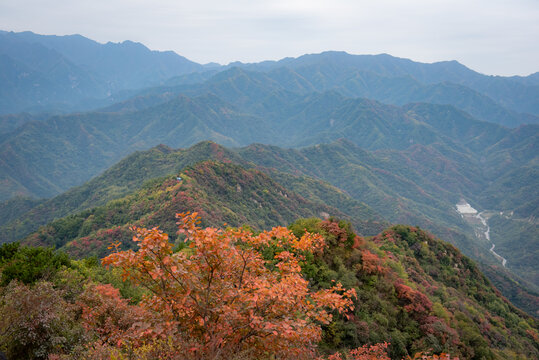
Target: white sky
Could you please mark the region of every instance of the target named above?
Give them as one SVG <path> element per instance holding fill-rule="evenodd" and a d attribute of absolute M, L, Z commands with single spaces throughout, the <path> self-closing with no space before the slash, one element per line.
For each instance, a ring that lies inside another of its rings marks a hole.
<path fill-rule="evenodd" d="M 0 29 L 11 31 L 31 31 L 42 34 L 79 34 L 101 42 L 131 40 L 140 42 L 155 50 L 172 50 L 196 62 L 205 63 L 213 61 L 224 64 L 234 61 L 253 62 L 332 50 L 341 50 L 356 54 L 372 54 L 385 53 L 424 62 L 456 60 L 475 70 L 486 74 L 507 75 L 527 75 L 539 70 L 539 0 L 272 0 L 4 0 L 0 0 Z"/>

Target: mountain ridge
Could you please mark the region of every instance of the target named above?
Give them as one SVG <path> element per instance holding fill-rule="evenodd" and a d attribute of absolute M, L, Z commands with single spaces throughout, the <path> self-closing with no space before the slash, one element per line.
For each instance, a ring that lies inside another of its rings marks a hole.
<path fill-rule="evenodd" d="M 406 152 L 385 150 L 372 152 L 363 149 L 349 140 L 342 139 L 332 144 L 315 146 L 303 149 L 284 149 L 274 146 L 255 144 L 239 149 L 228 149 L 211 142 L 202 142 L 188 149 L 175 150 L 163 145 L 128 157 L 100 176 L 82 186 L 41 204 L 1 227 L 2 241 L 13 241 L 26 235 L 56 218 L 86 210 L 96 206 L 103 206 L 106 202 L 126 196 L 140 187 L 145 180 L 174 173 L 188 165 L 207 160 L 214 160 L 235 163 L 247 168 L 256 168 L 277 179 L 285 186 L 307 198 L 328 204 L 340 209 L 342 213 L 363 216 L 367 214 L 348 200 L 332 202 L 312 190 L 320 186 L 313 180 L 299 180 L 298 176 L 305 176 L 331 183 L 353 199 L 364 203 L 392 223 L 411 223 L 427 229 L 456 245 L 466 253 L 488 266 L 498 262 L 488 251 L 492 244 L 474 241 L 474 231 L 455 210 L 454 206 L 461 198 L 453 192 L 460 188 L 471 198 L 478 185 L 457 182 L 452 185 L 452 177 L 461 178 L 459 166 L 448 164 L 428 175 L 420 168 L 431 169 L 432 164 L 444 164 L 437 159 L 442 155 L 431 148 L 417 145 Z M 533 264 L 520 261 L 521 266 L 519 273 L 529 278 Z M 518 259 L 509 257 L 509 263 L 519 263 Z M 358 229 L 369 228 L 366 223 Z M 521 228 L 522 236 L 527 228 Z M 504 258 L 508 256 L 502 251 Z M 534 250 L 528 247 L 528 252 Z"/>
<path fill-rule="evenodd" d="M 535 80 L 535 74 L 524 77 L 487 76 L 476 72 L 455 61 L 444 61 L 433 63 L 422 63 L 385 54 L 373 55 L 355 55 L 334 51 L 258 63 L 247 64 L 233 62 L 226 66 L 205 67 L 190 61 L 172 51 L 162 52 L 151 51 L 141 44 L 127 40 L 120 43 L 109 43 L 102 44 L 79 35 L 56 36 L 52 35 L 40 35 L 29 32 L 16 33 L 0 31 L 0 38 L 17 41 L 23 46 L 33 43 L 58 53 L 76 65 L 81 66 L 97 76 L 103 84 L 87 91 L 81 88 L 82 93 L 89 93 L 79 99 L 78 111 L 100 107 L 98 103 L 115 102 L 123 97 L 120 92 L 164 83 L 169 78 L 179 75 L 207 71 L 220 71 L 236 67 L 276 74 L 283 67 L 298 74 L 302 79 L 303 85 L 318 91 L 325 91 L 333 88 L 322 84 L 332 78 L 347 82 L 351 88 L 339 85 L 332 80 L 334 85 L 347 96 L 367 97 L 398 105 L 410 102 L 430 101 L 442 104 L 449 103 L 456 105 L 482 119 L 515 126 L 521 123 L 539 122 L 539 102 L 536 96 L 539 92 L 539 86 Z M 362 72 L 372 78 L 366 82 L 382 88 L 373 92 L 367 88 L 360 86 L 355 76 Z M 403 81 L 416 90 L 407 94 L 397 90 Z M 20 45 L 0 46 L 0 53 L 8 54 Z M 59 108 L 67 106 L 67 102 L 60 99 Z M 382 95 L 384 91 L 394 92 L 392 96 Z M 313 77 L 313 66 L 318 69 Z M 121 55 L 121 64 L 117 57 L 116 53 Z M 391 81 L 386 85 L 381 85 L 385 81 Z M 19 111 L 28 109 L 19 107 Z M 405 94 L 405 98 L 397 99 Z M 85 100 L 88 105 L 83 107 Z"/>

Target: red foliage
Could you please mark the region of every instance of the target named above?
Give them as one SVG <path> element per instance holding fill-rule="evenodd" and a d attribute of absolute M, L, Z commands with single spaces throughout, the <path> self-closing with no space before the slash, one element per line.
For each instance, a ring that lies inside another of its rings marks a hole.
<path fill-rule="evenodd" d="M 82 309 L 82 315 L 83 325 L 86 330 L 95 332 L 101 344 L 106 344 L 115 346 L 119 346 L 126 342 L 137 342 L 142 340 L 143 335 L 150 335 L 145 331 L 152 328 L 145 321 L 150 318 L 149 314 L 141 307 L 128 305 L 128 301 L 120 296 L 119 290 L 108 284 L 101 284 L 97 285 L 93 284 L 85 289 L 79 300 L 79 304 Z"/>
<path fill-rule="evenodd" d="M 335 310 L 342 313 L 352 308 L 355 291 L 343 289 L 340 283 L 329 289 L 312 292 L 302 274 L 295 252 L 312 251 L 321 251 L 325 245 L 322 236 L 307 233 L 298 240 L 289 229 L 278 227 L 255 236 L 245 230 L 205 228 L 199 228 L 197 214 L 179 214 L 180 232 L 185 234 L 190 242 L 190 251 L 174 253 L 167 235 L 156 229 L 134 229 L 138 232 L 134 239 L 139 245 L 138 251 L 117 251 L 104 259 L 102 263 L 121 268 L 124 276 L 148 289 L 152 295 L 145 298 L 140 306 L 150 313 L 158 314 L 169 336 L 178 342 L 177 347 L 188 350 L 188 355 L 197 358 L 212 358 L 218 355 L 224 357 L 247 350 L 255 357 L 270 353 L 279 358 L 312 358 L 314 349 L 321 336 L 321 324 L 328 324 L 333 317 L 328 310 Z M 272 261 L 265 261 L 257 250 L 268 245 L 291 251 L 279 250 Z M 116 301 L 122 309 L 125 303 Z M 119 341 L 124 338 L 120 330 Z M 100 322 L 97 329 L 104 327 Z"/>
<path fill-rule="evenodd" d="M 10 359 L 44 359 L 49 353 L 60 352 L 65 348 L 69 348 L 71 342 L 77 341 L 80 336 L 74 319 L 76 310 L 74 306 L 63 299 L 61 291 L 54 289 L 53 284 L 46 282 L 40 282 L 32 286 L 21 284 L 13 280 L 4 290 L 0 299 L 0 347 Z"/>
<path fill-rule="evenodd" d="M 353 243 L 352 248 L 357 249 L 364 245 L 365 241 L 365 239 L 363 237 L 356 235 Z"/>
<path fill-rule="evenodd" d="M 338 223 L 338 222 L 328 220 L 324 220 L 321 224 L 322 229 L 326 231 L 335 238 L 336 245 L 343 247 L 344 247 L 346 242 L 348 239 L 348 235 L 346 229 L 341 228 Z"/>
<path fill-rule="evenodd" d="M 375 254 L 366 249 L 363 250 L 361 255 L 362 257 L 362 270 L 366 273 L 370 275 L 383 274 L 387 272 L 387 268 L 383 266 L 380 258 Z"/>
<path fill-rule="evenodd" d="M 391 360 L 387 354 L 387 350 L 389 343 L 385 343 L 381 343 L 373 345 L 365 345 L 356 349 L 351 350 L 343 354 L 337 353 L 331 355 L 327 357 L 327 360 L 387 360 Z M 318 360 L 323 360 L 323 358 L 319 358 Z"/>
<path fill-rule="evenodd" d="M 432 308 L 432 302 L 428 298 L 428 297 L 419 291 L 415 290 L 404 284 L 400 282 L 396 282 L 394 285 L 398 298 L 402 300 L 405 303 L 404 308 L 407 312 L 413 312 L 418 314 L 425 315 L 429 313 Z"/>
<path fill-rule="evenodd" d="M 455 329 L 451 328 L 445 321 L 435 316 L 428 316 L 423 318 L 421 322 L 420 329 L 426 334 L 431 334 L 438 338 L 442 345 L 448 342 L 455 346 L 459 344 L 460 342 L 459 336 Z"/>

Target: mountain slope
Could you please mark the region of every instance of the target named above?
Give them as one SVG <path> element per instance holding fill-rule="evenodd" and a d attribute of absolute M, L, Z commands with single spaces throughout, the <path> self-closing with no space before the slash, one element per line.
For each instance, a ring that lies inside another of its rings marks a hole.
<path fill-rule="evenodd" d="M 103 205 L 110 201 L 123 197 L 138 190 L 145 182 L 155 178 L 173 174 L 187 166 L 191 166 L 199 162 L 210 160 L 230 162 L 247 167 L 254 166 L 234 152 L 211 142 L 202 142 L 190 148 L 174 150 L 162 145 L 144 152 L 137 152 L 127 157 L 100 175 L 81 186 L 72 189 L 51 199 L 43 201 L 11 221 L 0 227 L 0 242 L 14 241 L 23 237 L 36 230 L 39 226 L 47 224 L 55 219 Z M 381 216 L 374 212 L 358 201 L 352 199 L 341 191 L 321 181 L 305 177 L 298 178 L 292 175 L 276 172 L 269 172 L 270 177 L 274 178 L 291 190 L 314 203 L 327 204 L 354 218 L 361 219 L 381 219 Z M 361 232 L 370 234 L 374 232 L 367 224 L 356 224 Z M 379 229 L 379 225 L 373 224 L 374 228 Z"/>
<path fill-rule="evenodd" d="M 34 207 L 2 227 L 0 242 L 14 241 L 23 237 L 36 230 L 39 226 L 44 225 L 55 219 L 103 205 L 112 200 L 123 197 L 139 189 L 143 183 L 151 179 L 172 174 L 187 166 L 193 165 L 199 161 L 232 159 L 235 163 L 242 163 L 241 159 L 233 153 L 214 143 L 204 142 L 184 150 L 175 150 L 163 145 L 141 152 L 137 152 L 127 157 L 91 180 L 78 187 L 73 188 Z"/>
<path fill-rule="evenodd" d="M 491 247 L 490 243 L 472 244 L 473 231 L 454 209 L 455 204 L 463 197 L 477 208 L 501 211 L 512 211 L 518 208 L 527 216 L 534 210 L 533 195 L 537 179 L 531 176 L 521 178 L 527 187 L 518 182 L 493 178 L 491 174 L 500 174 L 514 168 L 514 174 L 525 173 L 527 168 L 533 171 L 537 157 L 535 152 L 530 150 L 538 138 L 532 131 L 537 127 L 532 125 L 528 131 L 506 129 L 492 124 L 485 125 L 450 107 L 420 104 L 400 109 L 381 105 L 367 101 L 345 101 L 343 109 L 350 107 L 361 115 L 349 117 L 352 128 L 363 125 L 364 131 L 342 131 L 358 143 L 376 148 L 390 141 L 390 146 L 401 150 L 379 150 L 373 153 L 363 150 L 349 140 L 297 150 L 288 150 L 262 145 L 241 149 L 236 157 L 264 167 L 290 173 L 320 178 L 346 191 L 353 197 L 366 203 L 390 221 L 417 224 L 452 242 L 476 258 Z M 145 144 L 150 145 L 160 131 L 168 134 L 169 142 L 188 144 L 202 134 L 206 120 L 215 129 L 221 128 L 229 134 L 245 133 L 244 122 L 236 120 L 234 112 L 225 108 L 217 98 L 210 96 L 191 99 L 182 97 L 160 106 L 135 113 L 106 114 L 119 127 L 108 131 L 108 136 L 118 133 L 114 146 L 122 145 L 131 148 Z M 311 105 L 296 122 L 300 133 L 307 137 L 309 124 L 305 119 L 315 119 L 316 109 L 324 108 L 325 100 L 334 96 L 328 93 L 307 101 Z M 5 233 L 8 239 L 18 238 L 29 224 L 28 220 L 13 221 Z M 89 172 L 91 157 L 79 151 L 80 160 L 72 160 L 83 171 Z M 412 129 L 417 129 L 416 139 L 426 145 L 405 146 L 404 141 Z M 174 123 L 176 116 L 173 110 L 179 108 L 187 121 Z M 25 136 L 20 138 L 19 147 L 31 148 L 31 144 Z M 291 136 L 292 130 L 283 126 L 281 139 Z M 111 162 L 122 153 L 118 151 L 107 155 Z M 512 190 L 506 200 L 499 197 L 507 190 Z M 501 156 L 508 156 L 512 161 L 495 161 Z M 37 169 L 35 179 L 40 185 L 47 184 L 38 177 Z M 310 126 L 313 132 L 318 131 L 316 120 Z M 270 131 L 261 131 L 261 135 L 273 136 Z M 162 109 L 163 118 L 156 114 L 156 109 Z M 40 224 L 51 217 L 40 216 Z M 149 116 L 156 120 L 145 124 Z M 184 134 L 177 137 L 174 129 Z M 263 129 L 264 123 L 253 125 Z M 43 167 L 43 160 L 36 160 L 39 165 Z M 147 116 L 138 115 L 142 112 L 149 112 Z M 511 263 L 519 260 L 507 258 Z M 102 121 L 103 126 L 109 126 L 106 121 Z M 382 119 L 372 122 L 373 117 Z M 211 106 L 203 109 L 204 103 Z"/>
<path fill-rule="evenodd" d="M 515 77 L 487 76 L 471 70 L 455 61 L 446 61 L 429 64 L 425 64 L 391 56 L 387 54 L 373 55 L 353 55 L 342 52 L 329 51 L 318 54 L 303 55 L 297 58 L 288 58 L 275 62 L 270 61 L 257 64 L 247 64 L 235 63 L 231 65 L 244 67 L 251 70 L 260 71 L 269 71 L 281 67 L 288 67 L 313 83 L 320 90 L 325 90 L 348 81 L 359 83 L 354 79 L 359 72 L 372 77 L 375 81 L 363 79 L 364 84 L 369 84 L 364 90 L 382 93 L 379 87 L 381 82 L 388 82 L 392 84 L 384 87 L 390 91 L 400 82 L 405 81 L 408 88 L 428 87 L 432 85 L 444 87 L 444 83 L 452 87 L 461 84 L 464 91 L 471 91 L 488 97 L 493 104 L 497 102 L 500 108 L 506 107 L 515 112 L 539 115 L 538 87 L 532 76 L 521 78 Z M 406 91 L 393 92 L 397 96 L 406 96 Z"/>
<path fill-rule="evenodd" d="M 70 214 L 67 218 L 55 221 L 45 227 L 43 237 L 53 245 L 62 238 L 57 232 L 89 235 L 87 231 L 98 231 L 102 223 L 95 224 L 86 218 L 99 206 L 98 217 L 102 220 L 108 216 L 131 219 L 127 207 L 137 202 L 135 194 L 144 182 L 156 177 L 177 173 L 184 167 L 210 159 L 239 164 L 248 168 L 255 166 L 292 191 L 316 206 L 330 206 L 354 221 L 356 228 L 363 234 L 372 234 L 380 230 L 382 216 L 394 222 L 406 222 L 420 225 L 447 239 L 481 262 L 493 277 L 499 279 L 508 278 L 506 270 L 487 267 L 498 263 L 488 250 L 492 244 L 480 243 L 473 237 L 474 231 L 454 210 L 454 205 L 459 199 L 455 193 L 465 191 L 471 197 L 476 189 L 473 184 L 455 182 L 462 174 L 458 164 L 440 160 L 440 153 L 426 147 L 415 147 L 407 151 L 392 152 L 388 151 L 368 152 L 345 140 L 336 143 L 298 150 L 289 150 L 263 145 L 255 145 L 235 150 L 226 149 L 214 143 L 204 142 L 185 150 L 172 150 L 162 145 L 149 151 L 135 153 L 88 183 L 47 201 L 0 228 L 4 242 L 22 238 L 42 225 Z M 524 283 L 512 276 L 507 297 L 532 313 L 535 295 L 522 287 Z M 199 185 L 204 184 L 210 195 L 204 193 L 191 195 L 205 199 L 221 192 L 215 185 L 236 178 L 235 174 L 208 183 L 204 175 Z M 140 199 L 141 206 L 147 216 L 167 202 L 151 193 L 141 197 L 154 204 L 154 210 Z M 203 208 L 210 216 L 213 211 L 220 213 L 235 206 L 228 204 L 232 197 L 218 209 L 214 207 Z M 125 236 L 127 224 L 121 223 L 123 231 L 112 231 L 117 236 Z M 323 179 L 345 190 L 345 192 L 313 178 Z M 97 238 L 104 242 L 108 233 L 103 230 Z M 77 227 L 73 232 L 60 230 L 71 226 Z M 520 261 L 507 255 L 511 265 Z M 247 210 L 235 208 L 234 213 L 242 213 Z M 252 218 L 251 222 L 257 225 L 259 220 Z M 82 232 L 82 225 L 88 221 L 88 224 Z M 362 203 L 369 205 L 374 211 Z"/>
<path fill-rule="evenodd" d="M 272 132 L 262 124 L 258 125 L 255 117 L 240 113 L 211 94 L 193 99 L 181 96 L 157 107 L 145 109 L 134 113 L 89 113 L 53 117 L 46 121 L 28 123 L 5 136 L 0 146 L 0 168 L 1 180 L 21 193 L 38 197 L 48 197 L 60 193 L 73 186 L 79 185 L 130 153 L 136 150 L 146 149 L 164 142 L 173 147 L 188 146 L 203 140 L 213 140 L 229 146 L 244 144 L 243 139 L 252 138 L 262 141 L 272 136 Z M 6 199 L 9 194 L 2 194 Z"/>
<path fill-rule="evenodd" d="M 254 145 L 238 150 L 243 157 L 261 166 L 322 179 L 346 191 L 354 198 L 361 200 L 392 222 L 418 225 L 425 228 L 455 245 L 465 253 L 487 266 L 500 264 L 488 250 L 496 243 L 496 251 L 508 260 L 508 269 L 517 274 L 520 279 L 512 280 L 520 286 L 537 289 L 536 265 L 533 256 L 537 251 L 536 240 L 539 233 L 535 218 L 518 215 L 505 221 L 505 226 L 499 220 L 491 224 L 492 243 L 475 238 L 475 232 L 455 210 L 455 204 L 463 197 L 480 203 L 495 186 L 477 180 L 477 175 L 467 173 L 475 167 L 462 161 L 451 161 L 433 148 L 418 146 L 402 151 L 380 151 L 369 153 L 346 141 L 340 141 L 335 143 L 296 150 L 260 145 Z M 511 182 L 508 200 L 522 204 L 522 212 L 536 211 L 534 196 L 537 178 Z M 511 300 L 530 311 L 535 312 L 529 302 L 513 292 Z M 485 206 L 495 206 L 498 211 L 509 205 L 501 201 L 485 203 Z M 493 273 L 499 272 L 498 277 L 507 277 L 502 269 L 493 269 Z M 521 184 L 526 184 L 520 193 L 516 191 Z M 538 298 L 535 289 L 531 298 Z"/>
<path fill-rule="evenodd" d="M 348 198 L 337 190 L 326 185 L 322 191 L 324 198 L 338 197 L 334 202 L 343 199 L 354 208 L 361 210 L 361 215 L 368 214 L 371 218 L 360 218 L 352 211 L 348 214 L 324 204 L 320 199 L 310 201 L 283 187 L 266 175 L 254 169 L 246 170 L 238 165 L 208 161 L 185 168 L 180 174 L 154 179 L 148 182 L 139 190 L 129 195 L 88 210 L 55 220 L 24 240 L 25 243 L 62 247 L 79 256 L 86 256 L 96 253 L 102 257 L 111 241 L 121 240 L 130 244 L 129 228 L 134 225 L 149 227 L 159 226 L 173 236 L 176 225 L 175 213 L 196 210 L 204 220 L 206 226 L 218 226 L 226 223 L 232 226 L 240 226 L 248 224 L 256 229 L 268 229 L 280 223 L 289 223 L 298 217 L 335 216 L 350 220 L 360 228 L 367 229 L 369 235 L 381 230 L 384 224 L 379 216 L 360 203 Z"/>
<path fill-rule="evenodd" d="M 53 195 L 81 183 L 129 153 L 164 143 L 173 147 L 188 146 L 202 140 L 210 139 L 229 146 L 239 146 L 257 142 L 296 147 L 332 141 L 345 137 L 368 149 L 392 148 L 404 149 L 415 143 L 426 145 L 441 144 L 469 157 L 475 149 L 492 147 L 493 143 L 511 130 L 480 122 L 463 113 L 445 106 L 430 105 L 394 107 L 363 99 L 347 99 L 335 92 L 290 97 L 286 91 L 268 88 L 263 77 L 252 78 L 241 69 L 226 74 L 222 73 L 223 81 L 212 80 L 212 86 L 204 87 L 196 97 L 179 96 L 162 98 L 164 102 L 133 111 L 99 112 L 53 117 L 45 121 L 28 123 L 2 137 L 0 145 L 0 174 L 4 174 L 4 182 L 20 193 L 41 197 Z M 447 124 L 452 122 L 454 128 L 466 128 L 468 141 L 464 143 L 455 132 L 447 132 Z M 206 91 L 228 94 L 225 101 Z M 264 91 L 264 99 L 259 99 L 258 90 Z M 444 118 L 449 121 L 434 120 Z"/>
<path fill-rule="evenodd" d="M 335 312 L 323 327 L 318 349 L 323 359 L 338 351 L 345 351 L 373 343 L 388 342 L 385 346 L 391 359 L 401 359 L 420 352 L 447 353 L 460 358 L 482 360 L 536 358 L 539 354 L 538 327 L 537 320 L 523 313 L 510 304 L 486 278 L 475 263 L 452 246 L 415 227 L 400 225 L 392 226 L 374 237 L 364 238 L 357 236 L 347 221 L 308 219 L 297 219 L 288 229 L 299 239 L 306 231 L 320 234 L 324 240 L 322 248 L 314 251 L 309 247 L 296 248 L 278 238 L 268 236 L 270 245 L 244 241 L 250 228 L 244 228 L 240 239 L 233 228 L 227 234 L 248 254 L 267 261 L 264 273 L 285 264 L 276 255 L 287 255 L 297 261 L 298 271 L 312 291 L 328 289 L 336 283 L 353 295 L 353 307 L 342 313 Z M 101 253 L 109 241 L 123 241 L 128 249 L 137 245 L 129 239 L 133 234 L 122 226 L 98 230 L 100 226 L 122 224 L 140 216 L 136 223 L 151 226 L 157 222 L 175 232 L 175 218 L 165 213 L 189 204 L 211 220 L 201 220 L 206 224 L 229 219 L 242 222 L 245 216 L 259 223 L 266 223 L 285 218 L 290 211 L 297 212 L 319 210 L 317 206 L 309 210 L 309 203 L 289 192 L 256 170 L 243 170 L 234 165 L 206 161 L 185 171 L 180 180 L 172 176 L 147 183 L 139 192 L 84 213 L 58 220 L 27 240 L 59 240 L 58 246 L 68 241 L 65 249 L 74 254 Z M 65 266 L 50 266 L 43 275 L 43 262 L 26 261 L 23 268 L 33 272 L 26 282 L 37 282 L 27 290 L 43 288 L 44 278 L 51 282 L 47 294 L 55 294 L 53 284 L 63 293 L 52 298 L 63 307 L 60 311 L 82 301 L 82 311 L 99 315 L 99 321 L 83 322 L 86 318 L 75 312 L 63 316 L 64 323 L 75 321 L 85 325 L 86 336 L 73 339 L 79 333 L 64 332 L 66 346 L 62 346 L 62 357 L 80 358 L 80 348 L 94 349 L 88 342 L 101 337 L 93 335 L 105 324 L 142 327 L 146 331 L 156 329 L 170 319 L 160 317 L 158 312 L 133 316 L 124 312 L 137 309 L 142 291 L 134 282 L 122 280 L 122 272 L 103 268 L 94 260 L 70 261 L 65 254 L 55 254 L 51 251 L 17 245 L 1 247 L 0 271 L 17 280 L 25 275 L 11 270 L 25 254 L 44 254 L 64 259 Z M 182 300 L 181 294 L 153 269 L 161 269 L 166 274 L 177 267 L 198 259 L 189 255 L 205 246 L 205 256 L 200 258 L 208 265 L 208 254 L 217 260 L 207 276 L 201 275 L 194 282 L 205 281 L 202 288 L 207 288 L 212 279 L 223 279 L 227 285 L 230 277 L 210 275 L 228 273 L 218 262 L 227 262 L 220 254 L 229 248 L 219 247 L 219 254 L 211 250 L 207 238 L 220 230 L 211 229 L 188 246 L 180 237 L 176 242 L 175 255 L 151 257 L 148 252 L 163 254 L 162 248 L 172 249 L 166 237 L 156 238 L 154 243 L 147 242 L 146 255 L 141 257 L 142 271 L 152 271 L 147 277 L 170 292 L 171 299 Z M 171 349 L 177 357 L 185 347 L 177 347 L 173 339 L 180 337 L 175 331 L 166 348 L 158 347 L 152 351 L 152 359 Z M 10 319 L 26 316 L 34 310 L 10 306 Z M 121 294 L 127 297 L 108 306 L 91 295 L 103 298 L 112 292 L 118 300 Z M 35 293 L 16 291 L 21 301 L 30 301 Z M 9 296 L 14 292 L 3 291 L 3 304 L 17 304 Z M 116 354 L 125 349 L 114 342 L 107 347 Z M 259 208 L 260 204 L 277 205 L 281 209 Z M 292 287 L 288 284 L 279 288 L 278 295 Z M 215 301 L 209 301 L 204 310 L 213 309 Z M 150 337 L 143 346 L 156 346 Z M 189 201 L 191 195 L 197 195 L 201 202 Z M 267 291 L 269 282 L 261 281 L 263 291 Z M 213 291 L 212 298 L 222 296 L 222 291 Z M 129 258 L 137 256 L 131 252 L 120 253 Z M 7 341 L 1 349 L 13 349 Z M 77 238 L 81 232 L 89 232 L 88 236 Z M 198 266 L 188 269 L 198 275 Z M 253 271 L 249 269 L 245 272 L 251 280 Z M 249 291 L 258 291 L 257 287 L 248 286 Z M 281 228 L 277 234 L 287 231 Z M 265 321 L 264 315 L 257 320 Z"/>
<path fill-rule="evenodd" d="M 172 52 L 151 51 L 142 44 L 128 41 L 117 44 L 113 43 L 101 44 L 79 35 L 59 36 L 38 35 L 31 32 L 16 33 L 0 31 L 0 78 L 4 79 L 0 88 L 0 113 L 11 113 L 27 110 L 58 109 L 62 110 L 81 109 L 94 106 L 95 99 L 103 99 L 115 92 L 130 89 L 138 89 L 159 83 L 173 76 L 203 70 L 203 66 L 190 61 Z"/>

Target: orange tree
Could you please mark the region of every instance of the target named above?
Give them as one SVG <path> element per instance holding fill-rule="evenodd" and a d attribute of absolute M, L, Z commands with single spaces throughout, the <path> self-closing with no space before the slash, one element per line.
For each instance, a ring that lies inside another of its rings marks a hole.
<path fill-rule="evenodd" d="M 197 213 L 178 214 L 179 232 L 185 234 L 190 247 L 174 253 L 168 236 L 156 228 L 150 229 L 135 228 L 138 250 L 119 251 L 118 244 L 112 254 L 103 259 L 103 263 L 122 269 L 123 276 L 148 289 L 148 294 L 139 305 L 152 315 L 151 323 L 160 322 L 159 333 L 152 332 L 155 326 L 143 327 L 138 340 L 164 338 L 174 342 L 175 351 L 185 357 L 204 359 L 230 358 L 234 355 L 244 353 L 250 358 L 313 358 L 316 345 L 321 340 L 321 325 L 330 323 L 334 311 L 343 313 L 353 308 L 354 290 L 345 290 L 339 283 L 328 289 L 312 291 L 302 276 L 299 261 L 306 252 L 322 252 L 325 246 L 323 236 L 306 233 L 299 239 L 289 230 L 280 226 L 256 235 L 244 229 L 199 229 Z M 274 255 L 268 261 L 260 253 L 269 247 Z"/>

